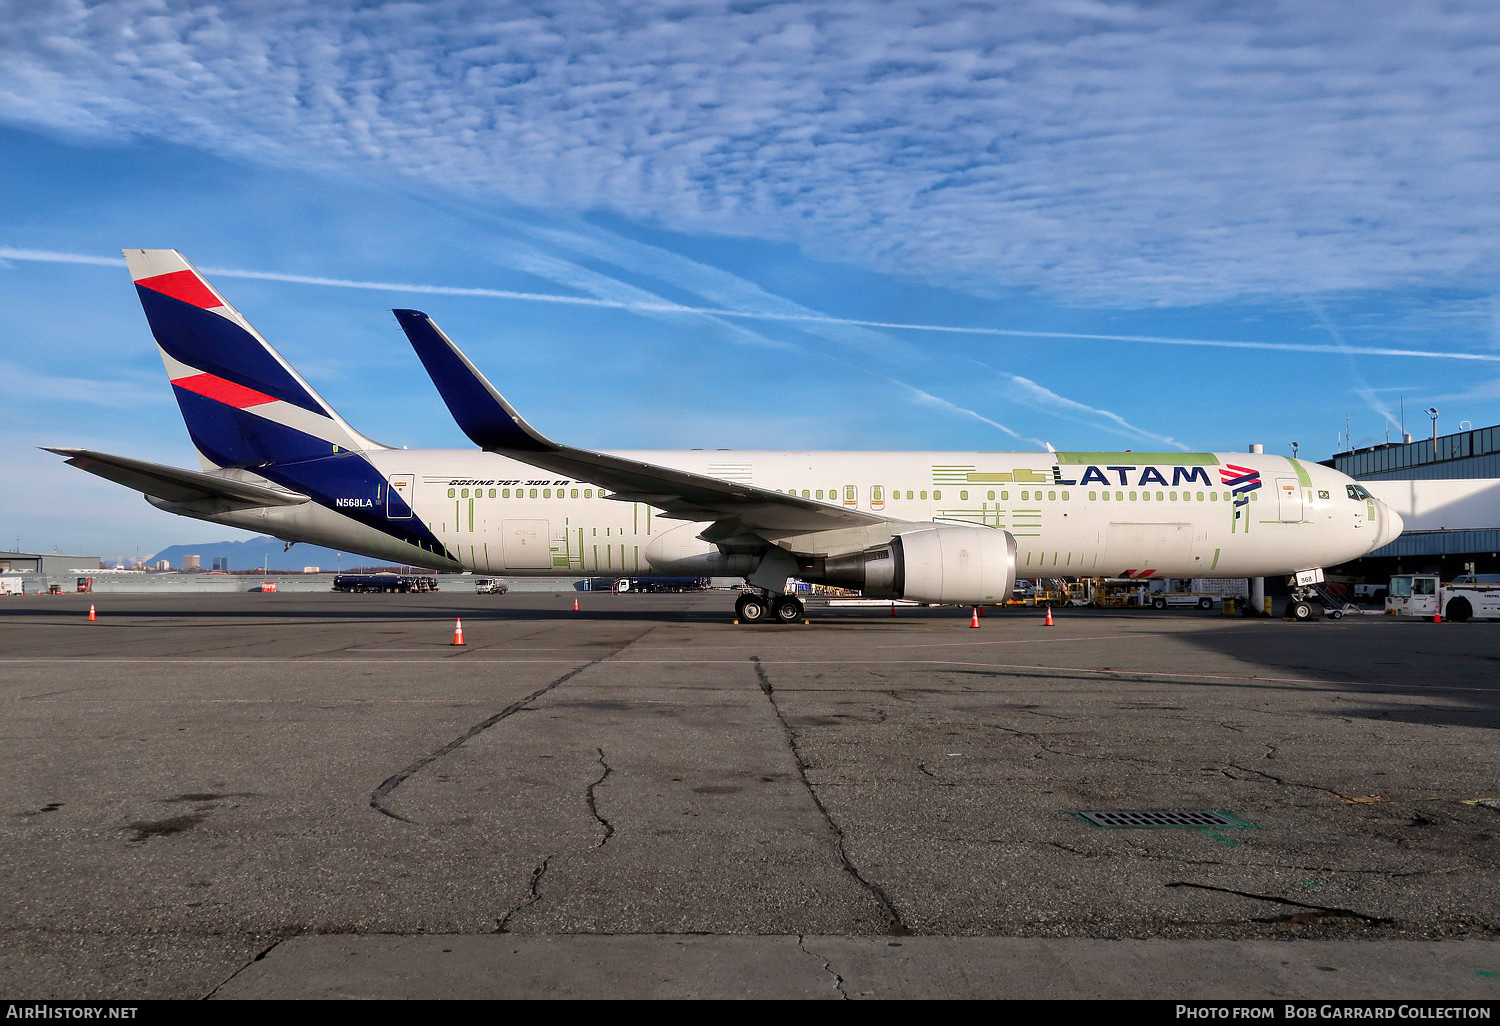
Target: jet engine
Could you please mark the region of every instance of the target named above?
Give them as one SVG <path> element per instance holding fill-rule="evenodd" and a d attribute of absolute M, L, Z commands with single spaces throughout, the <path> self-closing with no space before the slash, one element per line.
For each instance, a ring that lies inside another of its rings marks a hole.
<path fill-rule="evenodd" d="M 861 590 L 865 596 L 950 604 L 975 604 L 1008 600 L 1016 579 L 1015 540 L 1008 532 L 983 527 L 945 524 L 899 533 L 888 542 L 857 552 L 802 561 L 804 579 Z"/>

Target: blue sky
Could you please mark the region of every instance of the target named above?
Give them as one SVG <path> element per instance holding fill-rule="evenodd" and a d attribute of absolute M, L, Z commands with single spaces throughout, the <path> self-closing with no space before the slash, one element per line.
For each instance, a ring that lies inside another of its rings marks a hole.
<path fill-rule="evenodd" d="M 350 421 L 381 441 L 416 448 L 464 445 L 388 312 L 395 305 L 426 309 L 539 428 L 576 445 L 627 448 L 1242 449 L 1251 441 L 1324 459 L 1349 434 L 1355 446 L 1397 437 L 1403 398 L 1408 432 L 1426 434 L 1434 405 L 1443 431 L 1500 422 L 1500 21 L 1487 3 L 694 3 L 219 3 L 58 1 L 9 9 L 0 41 L 0 545 L 127 556 L 238 533 L 172 517 L 34 447 L 73 444 L 191 467 L 194 459 L 118 252 L 123 246 L 181 249 L 209 276 Z"/>

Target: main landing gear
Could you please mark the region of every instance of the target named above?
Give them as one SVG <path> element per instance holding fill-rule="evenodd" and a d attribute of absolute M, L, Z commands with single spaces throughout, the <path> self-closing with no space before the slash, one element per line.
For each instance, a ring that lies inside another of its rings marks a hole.
<path fill-rule="evenodd" d="M 780 623 L 793 623 L 803 619 L 805 612 L 803 604 L 796 596 L 781 595 L 773 596 L 763 593 L 747 593 L 740 596 L 736 603 L 736 614 L 741 623 L 760 623 L 769 621 Z"/>

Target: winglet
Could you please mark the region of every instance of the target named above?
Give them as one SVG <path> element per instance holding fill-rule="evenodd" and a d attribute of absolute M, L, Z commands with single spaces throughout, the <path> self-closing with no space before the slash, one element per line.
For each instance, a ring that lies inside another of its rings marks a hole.
<path fill-rule="evenodd" d="M 459 427 L 474 443 L 487 450 L 514 452 L 557 450 L 561 447 L 531 427 L 510 405 L 425 313 L 398 309 L 393 312 Z"/>

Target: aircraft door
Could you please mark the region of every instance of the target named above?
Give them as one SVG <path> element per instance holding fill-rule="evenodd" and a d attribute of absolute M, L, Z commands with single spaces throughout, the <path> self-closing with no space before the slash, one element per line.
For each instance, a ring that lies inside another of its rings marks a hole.
<path fill-rule="evenodd" d="M 550 542 L 549 521 L 542 519 L 508 519 L 502 522 L 502 545 L 506 569 L 510 570 L 551 568 L 552 564 Z"/>
<path fill-rule="evenodd" d="M 1279 518 L 1281 522 L 1290 523 L 1300 522 L 1304 519 L 1303 498 L 1298 480 L 1294 478 L 1276 478 L 1279 507 Z"/>
<path fill-rule="evenodd" d="M 414 475 L 404 474 L 400 475 L 391 475 L 388 480 L 386 511 L 388 519 L 410 519 L 413 515 L 412 507 L 414 499 Z"/>

